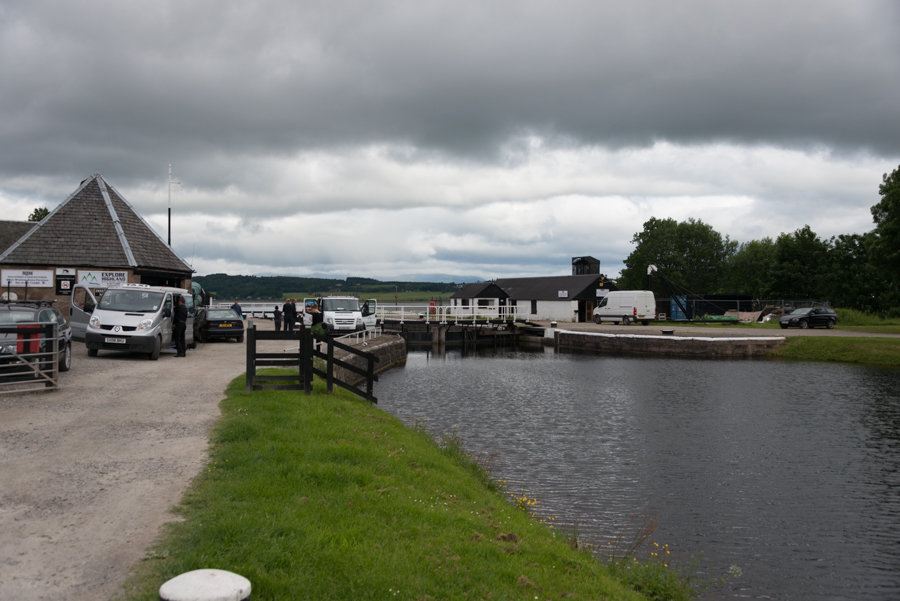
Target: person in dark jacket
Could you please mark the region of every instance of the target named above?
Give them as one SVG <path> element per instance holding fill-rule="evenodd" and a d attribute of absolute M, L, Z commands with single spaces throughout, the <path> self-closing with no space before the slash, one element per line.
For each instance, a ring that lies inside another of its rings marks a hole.
<path fill-rule="evenodd" d="M 235 311 L 243 321 L 243 315 L 242 308 L 237 300 L 235 300 L 233 306 L 232 304 L 231 309 Z"/>
<path fill-rule="evenodd" d="M 273 316 L 275 331 L 280 331 L 282 324 L 282 310 L 276 306 L 273 312 Z"/>
<path fill-rule="evenodd" d="M 177 304 L 174 310 L 173 323 L 173 335 L 178 357 L 186 357 L 186 343 L 185 336 L 188 313 L 183 296 L 179 296 Z"/>
<path fill-rule="evenodd" d="M 282 309 L 284 321 L 285 331 L 293 331 L 296 318 L 296 308 L 291 299 L 286 299 L 286 301 L 283 305 Z"/>

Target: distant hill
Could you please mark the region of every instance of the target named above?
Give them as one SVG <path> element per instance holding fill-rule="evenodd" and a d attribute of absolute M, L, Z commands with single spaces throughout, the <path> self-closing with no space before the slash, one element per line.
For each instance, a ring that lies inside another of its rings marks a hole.
<path fill-rule="evenodd" d="M 251 276 L 241 275 L 211 274 L 204 276 L 194 276 L 193 281 L 201 284 L 210 294 L 219 299 L 267 299 L 280 299 L 287 295 L 303 295 L 342 294 L 361 296 L 380 293 L 407 292 L 431 292 L 453 294 L 459 287 L 454 283 L 430 282 L 384 281 L 360 277 L 349 277 L 344 280 L 338 279 L 285 276 Z"/>

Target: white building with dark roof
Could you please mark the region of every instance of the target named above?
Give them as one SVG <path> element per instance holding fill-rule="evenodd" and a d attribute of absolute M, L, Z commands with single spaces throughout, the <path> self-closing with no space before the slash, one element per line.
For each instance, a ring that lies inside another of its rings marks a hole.
<path fill-rule="evenodd" d="M 27 294 L 28 299 L 57 300 L 59 309 L 67 316 L 71 287 L 76 283 L 84 283 L 101 290 L 112 283 L 138 283 L 185 288 L 190 288 L 193 271 L 190 265 L 173 251 L 168 245 L 120 194 L 98 174 L 94 174 L 39 223 L 23 222 L 0 222 L 0 285 L 4 292 L 14 292 L 21 300 Z"/>
<path fill-rule="evenodd" d="M 590 257 L 573 259 L 573 273 L 579 265 L 579 275 L 498 279 L 494 282 L 484 282 L 465 285 L 450 298 L 453 314 L 464 315 L 474 312 L 501 315 L 514 315 L 521 318 L 540 320 L 554 320 L 562 322 L 581 322 L 590 321 L 593 310 L 604 296 L 610 291 L 618 290 L 614 282 L 599 272 L 599 261 Z M 582 273 L 589 270 L 594 273 Z"/>

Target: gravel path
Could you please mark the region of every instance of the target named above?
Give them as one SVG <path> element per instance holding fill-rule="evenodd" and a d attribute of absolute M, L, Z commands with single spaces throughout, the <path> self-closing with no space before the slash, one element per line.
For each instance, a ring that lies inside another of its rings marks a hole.
<path fill-rule="evenodd" d="M 131 567 L 139 561 L 159 533 L 162 524 L 177 518 L 169 511 L 206 463 L 207 431 L 218 416 L 226 385 L 245 370 L 245 345 L 230 341 L 201 344 L 185 358 L 175 358 L 175 350 L 164 351 L 158 361 L 150 361 L 144 356 L 100 352 L 99 357 L 88 357 L 84 344 L 74 343 L 72 370 L 61 375 L 59 392 L 0 395 L 0 598 L 22 601 L 48 599 L 73 601 L 116 598 Z M 283 350 L 283 343 L 267 342 L 273 352 Z M 271 329 L 271 322 L 255 321 L 260 329 Z"/>

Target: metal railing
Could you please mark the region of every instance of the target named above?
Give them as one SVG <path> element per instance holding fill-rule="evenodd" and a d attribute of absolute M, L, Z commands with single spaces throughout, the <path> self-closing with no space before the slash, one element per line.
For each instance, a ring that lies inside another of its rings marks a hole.
<path fill-rule="evenodd" d="M 369 340 L 373 340 L 381 336 L 381 332 L 376 329 L 367 329 L 361 331 L 349 333 L 335 338 L 335 339 L 349 344 L 358 345 L 362 342 L 364 346 Z"/>
<path fill-rule="evenodd" d="M 19 323 L 0 325 L 0 378 L 0 394 L 10 394 L 36 390 L 55 390 L 59 388 L 59 354 L 58 325 L 46 323 Z"/>
<path fill-rule="evenodd" d="M 526 320 L 530 318 L 530 308 L 510 305 L 480 307 L 476 306 L 458 306 L 400 305 L 378 304 L 376 311 L 377 318 L 382 322 L 386 320 L 397 321 L 402 324 L 408 321 L 443 324 L 472 323 L 487 321 Z"/>

